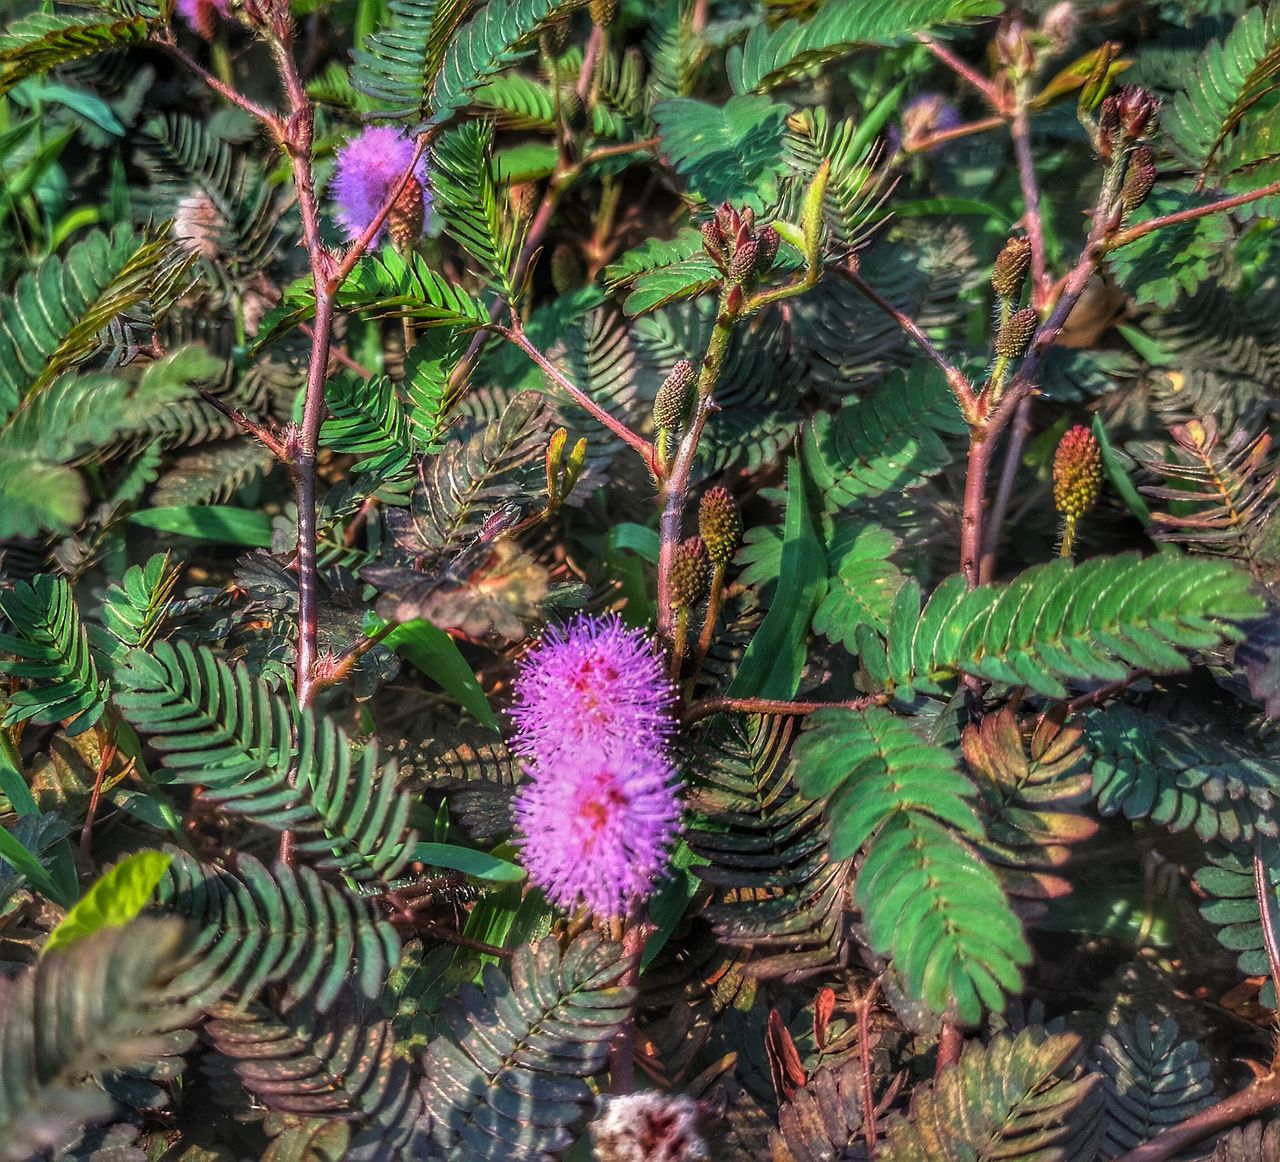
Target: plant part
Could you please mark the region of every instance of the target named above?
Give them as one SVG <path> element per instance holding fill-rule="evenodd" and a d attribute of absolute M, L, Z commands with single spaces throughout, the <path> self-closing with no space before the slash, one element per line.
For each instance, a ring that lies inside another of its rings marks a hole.
<path fill-rule="evenodd" d="M 1272 1027 L 1280 967 L 1280 542 L 1277 531 L 1280 6 L 1189 0 L 1003 5 L 984 0 L 618 3 L 614 0 L 86 0 L 71 6 L 20 0 L 0 36 L 0 954 L 0 1159 L 539 1160 L 1059 1159 L 1272 1158 L 1280 1085 Z"/>

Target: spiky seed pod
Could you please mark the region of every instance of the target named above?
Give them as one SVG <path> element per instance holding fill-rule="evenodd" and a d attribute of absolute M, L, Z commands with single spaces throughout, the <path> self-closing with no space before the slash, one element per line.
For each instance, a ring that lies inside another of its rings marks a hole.
<path fill-rule="evenodd" d="M 675 365 L 656 393 L 653 412 L 655 426 L 660 429 L 675 430 L 681 428 L 687 419 L 692 399 L 692 393 L 697 376 L 697 369 L 689 359 L 680 359 Z"/>
<path fill-rule="evenodd" d="M 553 286 L 558 294 L 565 294 L 579 286 L 583 275 L 582 266 L 574 250 L 567 243 L 558 243 L 552 253 L 551 262 L 551 274 Z"/>
<path fill-rule="evenodd" d="M 1118 146 L 1125 142 L 1137 141 L 1154 131 L 1160 102 L 1150 92 L 1136 85 L 1125 85 L 1110 93 L 1103 101 L 1099 110 L 1099 128 L 1104 160 L 1109 160 Z"/>
<path fill-rule="evenodd" d="M 620 6 L 620 0 L 590 0 L 589 10 L 592 21 L 601 28 L 607 28 L 616 20 Z"/>
<path fill-rule="evenodd" d="M 1076 425 L 1069 429 L 1061 439 L 1056 450 L 1053 465 L 1053 494 L 1055 507 L 1067 520 L 1077 521 L 1093 507 L 1100 495 L 1103 473 L 1101 449 L 1090 429 L 1082 425 Z"/>
<path fill-rule="evenodd" d="M 725 201 L 716 210 L 716 222 L 726 239 L 737 236 L 741 223 L 741 218 L 736 209 Z"/>
<path fill-rule="evenodd" d="M 756 273 L 759 254 L 759 242 L 753 237 L 749 237 L 744 241 L 738 244 L 730 261 L 728 271 L 728 276 L 733 283 L 743 284 L 750 280 Z"/>
<path fill-rule="evenodd" d="M 715 486 L 702 495 L 699 507 L 699 532 L 710 560 L 717 565 L 727 565 L 736 551 L 740 542 L 742 531 L 741 519 L 735 502 L 730 492 L 722 486 Z"/>
<path fill-rule="evenodd" d="M 422 184 L 414 177 L 410 176 L 387 216 L 387 229 L 397 250 L 404 252 L 410 250 L 422 235 L 424 223 L 424 205 Z"/>
<path fill-rule="evenodd" d="M 767 273 L 776 259 L 780 243 L 780 237 L 776 229 L 771 226 L 766 226 L 760 230 L 757 236 L 758 250 L 756 267 L 759 274 Z"/>
<path fill-rule="evenodd" d="M 568 46 L 571 33 L 571 21 L 567 18 L 563 18 L 545 27 L 540 35 L 540 43 L 543 51 L 550 57 L 557 58 L 564 54 Z"/>
<path fill-rule="evenodd" d="M 1016 299 L 1020 294 L 1031 265 L 1032 254 L 1030 241 L 1024 237 L 1011 237 L 1006 242 L 994 264 L 991 282 L 996 294 L 1004 298 Z"/>
<path fill-rule="evenodd" d="M 1038 323 L 1038 314 L 1035 308 L 1027 307 L 1013 313 L 1000 328 L 995 339 L 995 348 L 997 355 L 1010 359 L 1020 358 L 1027 350 L 1035 333 Z"/>
<path fill-rule="evenodd" d="M 705 596 L 709 580 L 710 564 L 702 538 L 694 536 L 685 540 L 676 548 L 671 567 L 670 580 L 671 608 L 692 608 Z"/>
<path fill-rule="evenodd" d="M 1134 148 L 1130 158 L 1121 192 L 1123 208 L 1126 213 L 1131 213 L 1145 203 L 1155 185 L 1157 173 L 1152 150 L 1146 144 L 1140 144 Z"/>

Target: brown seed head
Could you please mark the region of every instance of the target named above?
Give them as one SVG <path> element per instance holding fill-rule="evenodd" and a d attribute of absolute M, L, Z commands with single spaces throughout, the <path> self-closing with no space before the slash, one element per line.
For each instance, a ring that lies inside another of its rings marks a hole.
<path fill-rule="evenodd" d="M 607 28 L 616 20 L 620 6 L 620 0 L 590 0 L 589 10 L 592 21 L 601 28 Z"/>
<path fill-rule="evenodd" d="M 387 229 L 397 250 L 404 252 L 410 250 L 422 236 L 424 220 L 423 187 L 416 177 L 410 176 L 387 216 Z"/>
<path fill-rule="evenodd" d="M 741 518 L 731 493 L 722 486 L 715 486 L 703 494 L 699 507 L 699 532 L 710 560 L 717 565 L 727 565 L 738 548 L 742 532 Z"/>
<path fill-rule="evenodd" d="M 1065 433 L 1056 450 L 1053 467 L 1053 493 L 1055 508 L 1068 519 L 1078 520 L 1094 506 L 1100 494 L 1103 472 L 1100 446 L 1090 430 L 1082 425 L 1075 425 Z"/>
<path fill-rule="evenodd" d="M 1035 308 L 1027 307 L 1013 313 L 1000 328 L 995 339 L 996 354 L 1004 358 L 1015 359 L 1024 355 L 1034 336 L 1038 323 L 1038 314 Z"/>
<path fill-rule="evenodd" d="M 705 596 L 709 580 L 710 563 L 701 537 L 690 537 L 677 546 L 671 566 L 670 580 L 671 608 L 692 608 Z"/>
<path fill-rule="evenodd" d="M 776 229 L 771 226 L 766 226 L 760 230 L 757 236 L 758 250 L 756 267 L 758 272 L 762 274 L 767 272 L 772 266 L 776 258 L 780 243 L 780 237 Z"/>

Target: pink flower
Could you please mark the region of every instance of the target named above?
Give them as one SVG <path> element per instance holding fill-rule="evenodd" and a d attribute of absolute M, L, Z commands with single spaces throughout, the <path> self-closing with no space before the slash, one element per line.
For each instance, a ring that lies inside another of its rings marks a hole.
<path fill-rule="evenodd" d="M 636 748 L 613 741 L 604 746 L 563 753 L 547 764 L 529 764 L 531 780 L 518 791 L 514 814 L 521 834 L 522 861 L 532 879 L 552 902 L 568 910 L 583 902 L 598 916 L 623 917 L 636 899 L 650 894 L 654 880 L 664 872 L 680 820 L 680 805 L 673 782 L 674 768 L 662 750 Z"/>
<path fill-rule="evenodd" d="M 189 27 L 206 39 L 212 39 L 215 15 L 225 19 L 230 19 L 229 0 L 176 0 L 175 9 Z"/>
<path fill-rule="evenodd" d="M 668 743 L 675 730 L 672 689 L 659 650 L 643 630 L 626 628 L 618 617 L 580 615 L 566 626 L 550 628 L 526 657 L 515 685 L 516 751 L 525 757 L 529 781 L 517 792 L 515 812 L 524 866 L 551 901 L 569 910 L 582 901 L 599 916 L 622 916 L 651 889 L 654 879 L 663 873 L 679 825 L 680 807 Z"/>
<path fill-rule="evenodd" d="M 416 143 L 394 126 L 370 127 L 350 140 L 338 151 L 336 171 L 331 186 L 338 219 L 351 242 L 360 238 L 413 161 Z M 415 223 L 419 235 L 432 201 L 427 185 L 427 163 L 424 155 L 413 167 L 413 176 L 397 204 L 395 216 Z M 371 242 L 376 246 L 386 233 L 385 223 Z M 407 200 L 415 201 L 421 196 L 421 214 L 416 213 L 418 207 L 403 204 Z"/>
<path fill-rule="evenodd" d="M 510 713 L 518 728 L 514 748 L 525 756 L 545 760 L 560 753 L 618 740 L 641 750 L 662 748 L 676 727 L 671 712 L 673 694 L 659 650 L 641 629 L 628 629 L 616 615 L 601 617 L 580 615 L 564 627 L 550 627 L 536 647 L 528 653 L 515 684 L 515 705 Z"/>

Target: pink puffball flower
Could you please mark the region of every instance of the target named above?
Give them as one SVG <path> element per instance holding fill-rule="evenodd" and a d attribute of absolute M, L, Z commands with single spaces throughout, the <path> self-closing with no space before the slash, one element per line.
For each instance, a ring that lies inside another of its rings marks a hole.
<path fill-rule="evenodd" d="M 229 0 L 176 0 L 175 10 L 189 27 L 206 39 L 211 39 L 214 31 L 214 17 L 219 16 L 224 20 L 230 18 Z"/>
<path fill-rule="evenodd" d="M 549 628 L 524 660 L 514 686 L 515 704 L 511 713 L 518 729 L 512 747 L 524 757 L 529 780 L 517 792 L 514 811 L 524 865 L 532 880 L 554 903 L 568 910 L 582 903 L 599 916 L 622 917 L 665 870 L 682 812 L 667 747 L 676 727 L 673 709 L 674 695 L 659 648 L 643 630 L 627 628 L 617 616 L 597 617 L 583 614 L 563 626 Z"/>
<path fill-rule="evenodd" d="M 616 740 L 640 751 L 662 749 L 676 729 L 671 709 L 674 696 L 659 650 L 643 630 L 627 628 L 616 615 L 601 617 L 580 615 L 563 627 L 550 627 L 525 659 L 515 685 L 515 704 L 510 713 L 517 727 L 515 751 L 546 766 L 555 755 Z"/>
<path fill-rule="evenodd" d="M 349 241 L 356 242 L 371 224 L 384 203 L 413 161 L 416 143 L 393 126 L 369 127 L 338 150 L 336 170 L 331 185 L 337 216 Z M 421 224 L 430 210 L 432 200 L 427 185 L 427 162 L 424 154 L 413 167 L 413 175 L 399 201 L 414 197 L 413 190 L 415 183 L 421 197 L 421 215 L 407 213 L 417 207 L 396 206 L 404 217 L 417 218 L 419 235 Z M 378 245 L 387 232 L 385 222 L 371 241 L 373 246 Z"/>
<path fill-rule="evenodd" d="M 680 802 L 675 788 L 673 766 L 660 749 L 631 747 L 611 740 L 607 745 L 562 754 L 547 764 L 530 765 L 531 780 L 516 793 L 515 816 L 520 833 L 521 859 L 531 879 L 553 903 L 569 911 L 582 902 L 599 917 L 624 917 L 635 901 L 650 894 L 654 881 L 665 872 L 680 820 Z"/>

